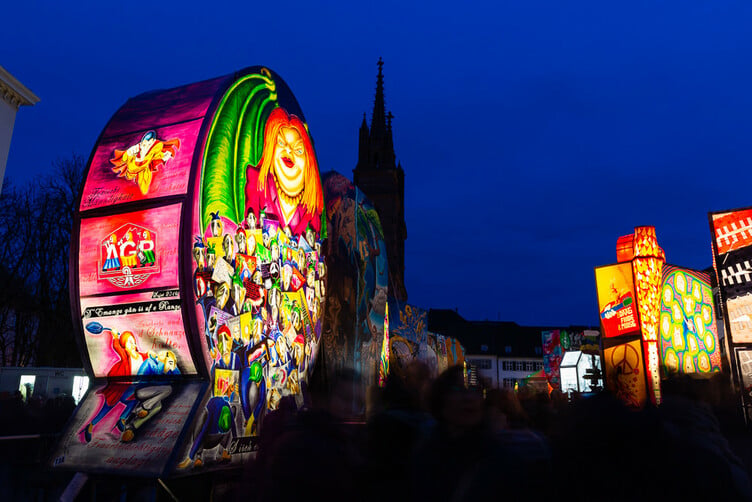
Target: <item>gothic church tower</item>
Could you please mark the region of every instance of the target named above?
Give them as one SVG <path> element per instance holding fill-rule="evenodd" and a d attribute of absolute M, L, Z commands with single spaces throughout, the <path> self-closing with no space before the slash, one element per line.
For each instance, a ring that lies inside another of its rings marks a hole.
<path fill-rule="evenodd" d="M 374 205 L 379 214 L 384 232 L 388 256 L 389 276 L 389 294 L 401 301 L 407 301 L 407 294 L 404 283 L 404 243 L 407 237 L 407 232 L 404 216 L 404 172 L 400 164 L 395 165 L 395 156 L 392 135 L 392 114 L 385 111 L 383 72 L 383 61 L 379 57 L 376 91 L 370 129 L 367 124 L 365 113 L 359 133 L 359 148 L 358 161 L 353 173 L 354 184 L 361 189 Z"/>

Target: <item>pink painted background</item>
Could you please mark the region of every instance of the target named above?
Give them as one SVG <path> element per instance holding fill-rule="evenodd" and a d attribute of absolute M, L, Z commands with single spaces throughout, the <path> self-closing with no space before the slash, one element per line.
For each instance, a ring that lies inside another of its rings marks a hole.
<path fill-rule="evenodd" d="M 200 118 L 191 121 L 164 127 L 148 127 L 120 136 L 101 140 L 94 154 L 82 195 L 80 211 L 127 202 L 174 195 L 181 195 L 186 193 L 194 151 L 196 147 L 197 137 L 202 122 Z M 136 182 L 117 175 L 112 169 L 113 165 L 110 161 L 114 156 L 115 150 L 126 150 L 140 141 L 146 131 L 151 129 L 155 131 L 159 140 L 164 141 L 176 138 L 180 140 L 180 146 L 174 157 L 166 162 L 159 170 L 153 173 L 153 177 L 147 194 L 142 194 Z"/>
<path fill-rule="evenodd" d="M 120 358 L 112 347 L 112 335 L 107 330 L 95 335 L 86 329 L 87 323 L 96 322 L 107 328 L 118 332 L 131 331 L 134 335 L 140 352 L 150 352 L 158 353 L 164 350 L 170 350 L 176 354 L 178 368 L 182 374 L 196 374 L 196 368 L 191 357 L 180 309 L 164 311 L 159 311 L 157 307 L 167 301 L 179 302 L 180 298 L 175 288 L 169 298 L 160 298 L 166 291 L 160 291 L 81 299 L 82 327 L 93 370 L 96 377 L 104 377 Z M 139 312 L 133 305 L 148 303 L 155 305 L 151 312 Z M 115 309 L 122 310 L 114 315 L 96 315 L 86 312 L 102 312 L 99 307 L 111 312 Z"/>
<path fill-rule="evenodd" d="M 107 126 L 102 138 L 110 138 L 140 130 L 148 130 L 199 118 L 204 116 L 222 82 L 230 78 L 226 76 L 166 90 L 160 90 L 139 95 L 130 99 L 118 110 L 117 114 Z"/>
<path fill-rule="evenodd" d="M 128 289 L 120 288 L 103 278 L 98 279 L 98 272 L 102 240 L 123 225 L 130 223 L 139 225 L 151 230 L 156 234 L 156 245 L 155 252 L 160 271 L 149 276 L 143 284 L 137 286 L 138 289 L 151 288 L 178 287 L 178 241 L 181 203 L 147 210 L 102 217 L 82 219 L 81 223 L 79 257 L 79 292 L 81 297 L 105 293 L 128 293 Z"/>

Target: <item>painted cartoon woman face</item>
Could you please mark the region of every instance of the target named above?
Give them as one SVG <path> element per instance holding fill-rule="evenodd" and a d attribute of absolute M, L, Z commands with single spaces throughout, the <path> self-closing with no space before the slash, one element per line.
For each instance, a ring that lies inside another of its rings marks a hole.
<path fill-rule="evenodd" d="M 297 195 L 304 189 L 304 173 L 306 162 L 306 155 L 304 143 L 299 132 L 296 129 L 288 127 L 281 127 L 276 139 L 273 167 L 274 167 L 274 174 L 281 188 L 287 195 L 292 197 Z"/>

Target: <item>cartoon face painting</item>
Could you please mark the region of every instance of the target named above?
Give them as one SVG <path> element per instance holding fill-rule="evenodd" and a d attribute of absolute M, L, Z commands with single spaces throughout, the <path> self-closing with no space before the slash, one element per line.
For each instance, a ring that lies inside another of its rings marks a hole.
<path fill-rule="evenodd" d="M 304 172 L 306 164 L 306 153 L 304 143 L 300 133 L 295 127 L 281 127 L 276 139 L 276 146 L 274 152 L 274 174 L 278 182 L 280 187 L 286 196 L 291 198 L 296 196 L 304 189 Z"/>
<path fill-rule="evenodd" d="M 320 229 L 320 218 L 323 207 L 323 193 L 318 173 L 318 168 L 311 141 L 304 124 L 297 116 L 288 114 L 283 108 L 276 108 L 271 113 L 266 123 L 264 135 L 264 145 L 261 160 L 257 166 L 248 166 L 246 182 L 246 211 L 251 211 L 260 215 L 263 209 L 265 218 L 275 216 L 283 230 L 289 227 L 290 235 L 302 236 L 309 224 L 317 233 Z"/>

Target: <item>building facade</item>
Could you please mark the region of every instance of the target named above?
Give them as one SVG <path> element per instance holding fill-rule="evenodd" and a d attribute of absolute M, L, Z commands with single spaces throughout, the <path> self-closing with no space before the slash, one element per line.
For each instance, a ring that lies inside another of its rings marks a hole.
<path fill-rule="evenodd" d="M 0 65 L 0 182 L 0 191 L 1 191 L 14 127 L 16 114 L 21 106 L 32 106 L 38 102 L 39 98 L 23 85 Z"/>
<path fill-rule="evenodd" d="M 570 332 L 580 332 L 594 328 L 581 326 L 555 327 L 531 326 L 521 326 L 516 323 L 505 321 L 467 321 L 454 311 L 442 309 L 431 309 L 428 315 L 428 327 L 429 331 L 457 338 L 466 350 L 466 360 L 475 367 L 481 383 L 490 388 L 514 389 L 517 384 L 543 369 L 543 362 L 542 332 L 559 329 Z"/>

